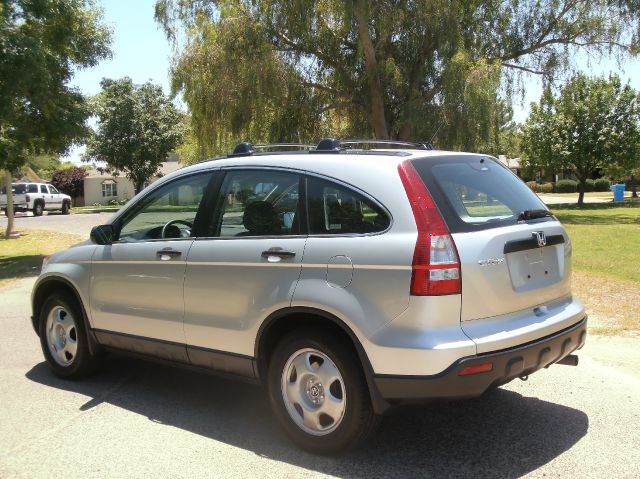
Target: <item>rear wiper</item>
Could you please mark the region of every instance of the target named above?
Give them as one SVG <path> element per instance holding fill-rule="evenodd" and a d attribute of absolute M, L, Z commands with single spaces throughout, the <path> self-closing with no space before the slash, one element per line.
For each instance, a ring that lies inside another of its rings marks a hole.
<path fill-rule="evenodd" d="M 518 221 L 526 221 L 546 217 L 550 217 L 554 215 L 551 211 L 544 209 L 533 209 L 531 210 L 525 210 L 521 212 L 518 216 Z"/>

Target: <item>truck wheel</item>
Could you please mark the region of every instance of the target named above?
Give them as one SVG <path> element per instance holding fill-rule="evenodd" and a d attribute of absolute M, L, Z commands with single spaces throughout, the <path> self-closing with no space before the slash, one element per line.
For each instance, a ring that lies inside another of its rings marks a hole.
<path fill-rule="evenodd" d="M 381 419 L 373 410 L 365 378 L 357 355 L 352 345 L 346 341 L 321 331 L 304 329 L 295 331 L 283 338 L 275 350 L 268 369 L 268 385 L 271 404 L 279 421 L 292 440 L 301 447 L 314 453 L 328 454 L 349 449 L 365 441 L 377 428 Z"/>
<path fill-rule="evenodd" d="M 61 211 L 63 215 L 68 215 L 70 212 L 70 206 L 69 202 L 65 201 L 66 202 L 63 202 Z"/>
<path fill-rule="evenodd" d="M 34 216 L 42 216 L 44 210 L 44 206 L 42 202 L 39 201 L 34 204 L 33 211 Z"/>
<path fill-rule="evenodd" d="M 55 374 L 60 377 L 72 379 L 81 377 L 93 372 L 98 362 L 98 358 L 90 353 L 85 325 L 81 310 L 77 300 L 69 294 L 64 292 L 54 292 L 46 300 L 40 312 L 39 323 L 39 334 L 44 357 Z"/>

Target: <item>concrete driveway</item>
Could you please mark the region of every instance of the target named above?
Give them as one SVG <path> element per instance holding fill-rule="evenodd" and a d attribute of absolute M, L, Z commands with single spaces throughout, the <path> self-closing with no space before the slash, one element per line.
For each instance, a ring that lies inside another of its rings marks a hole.
<path fill-rule="evenodd" d="M 79 383 L 55 378 L 44 363 L 37 338 L 30 325 L 28 297 L 34 278 L 26 278 L 0 290 L 0 399 L 2 419 L 0 423 L 0 478 L 63 477 L 67 478 L 116 477 L 267 477 L 282 478 L 315 477 L 558 477 L 628 478 L 640 476 L 640 379 L 592 359 L 586 346 L 579 367 L 555 366 L 532 375 L 528 382 L 516 381 L 481 398 L 466 401 L 399 408 L 386 416 L 378 435 L 363 449 L 337 457 L 318 457 L 300 451 L 287 440 L 271 414 L 265 391 L 258 387 L 132 359 L 109 357 L 100 373 Z"/>

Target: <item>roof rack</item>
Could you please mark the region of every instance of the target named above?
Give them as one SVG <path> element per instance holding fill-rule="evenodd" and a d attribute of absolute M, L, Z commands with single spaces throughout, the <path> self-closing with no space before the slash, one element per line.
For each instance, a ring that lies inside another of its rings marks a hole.
<path fill-rule="evenodd" d="M 309 149 L 308 153 L 339 153 L 351 148 L 352 145 L 379 145 L 400 146 L 408 149 L 425 150 L 432 150 L 433 146 L 429 143 L 420 143 L 392 140 L 361 139 L 345 140 L 339 140 L 332 138 L 323 138 L 317 145 L 298 143 L 253 144 L 249 142 L 242 142 L 236 145 L 232 153 L 228 154 L 227 157 L 233 157 L 252 156 L 258 150 L 262 150 L 272 148 L 292 148 Z"/>
<path fill-rule="evenodd" d="M 418 143 L 394 140 L 359 139 L 347 140 L 339 140 L 331 138 L 324 138 L 319 143 L 315 150 L 310 151 L 310 153 L 324 153 L 333 152 L 337 153 L 346 149 L 353 145 L 383 145 L 408 147 L 408 149 L 427 150 L 434 149 L 430 143 Z"/>
<path fill-rule="evenodd" d="M 237 144 L 232 153 L 226 155 L 229 157 L 250 156 L 254 154 L 256 150 L 259 150 L 273 148 L 290 148 L 311 149 L 316 148 L 316 145 L 311 144 L 293 143 L 255 144 L 248 142 L 242 142 Z"/>

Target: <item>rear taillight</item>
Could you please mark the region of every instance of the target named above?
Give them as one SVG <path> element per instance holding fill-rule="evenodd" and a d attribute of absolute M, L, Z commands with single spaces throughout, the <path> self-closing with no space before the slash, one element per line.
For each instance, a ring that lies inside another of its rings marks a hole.
<path fill-rule="evenodd" d="M 435 204 L 424 184 L 411 164 L 409 160 L 401 163 L 398 167 L 399 174 L 411 205 L 416 223 L 418 234 L 413 257 L 412 268 L 411 295 L 436 295 L 459 294 L 461 290 L 460 263 L 454 241 Z"/>
<path fill-rule="evenodd" d="M 30 196 L 28 194 L 25 196 L 25 200 L 26 202 L 30 202 L 31 200 L 30 201 Z"/>

